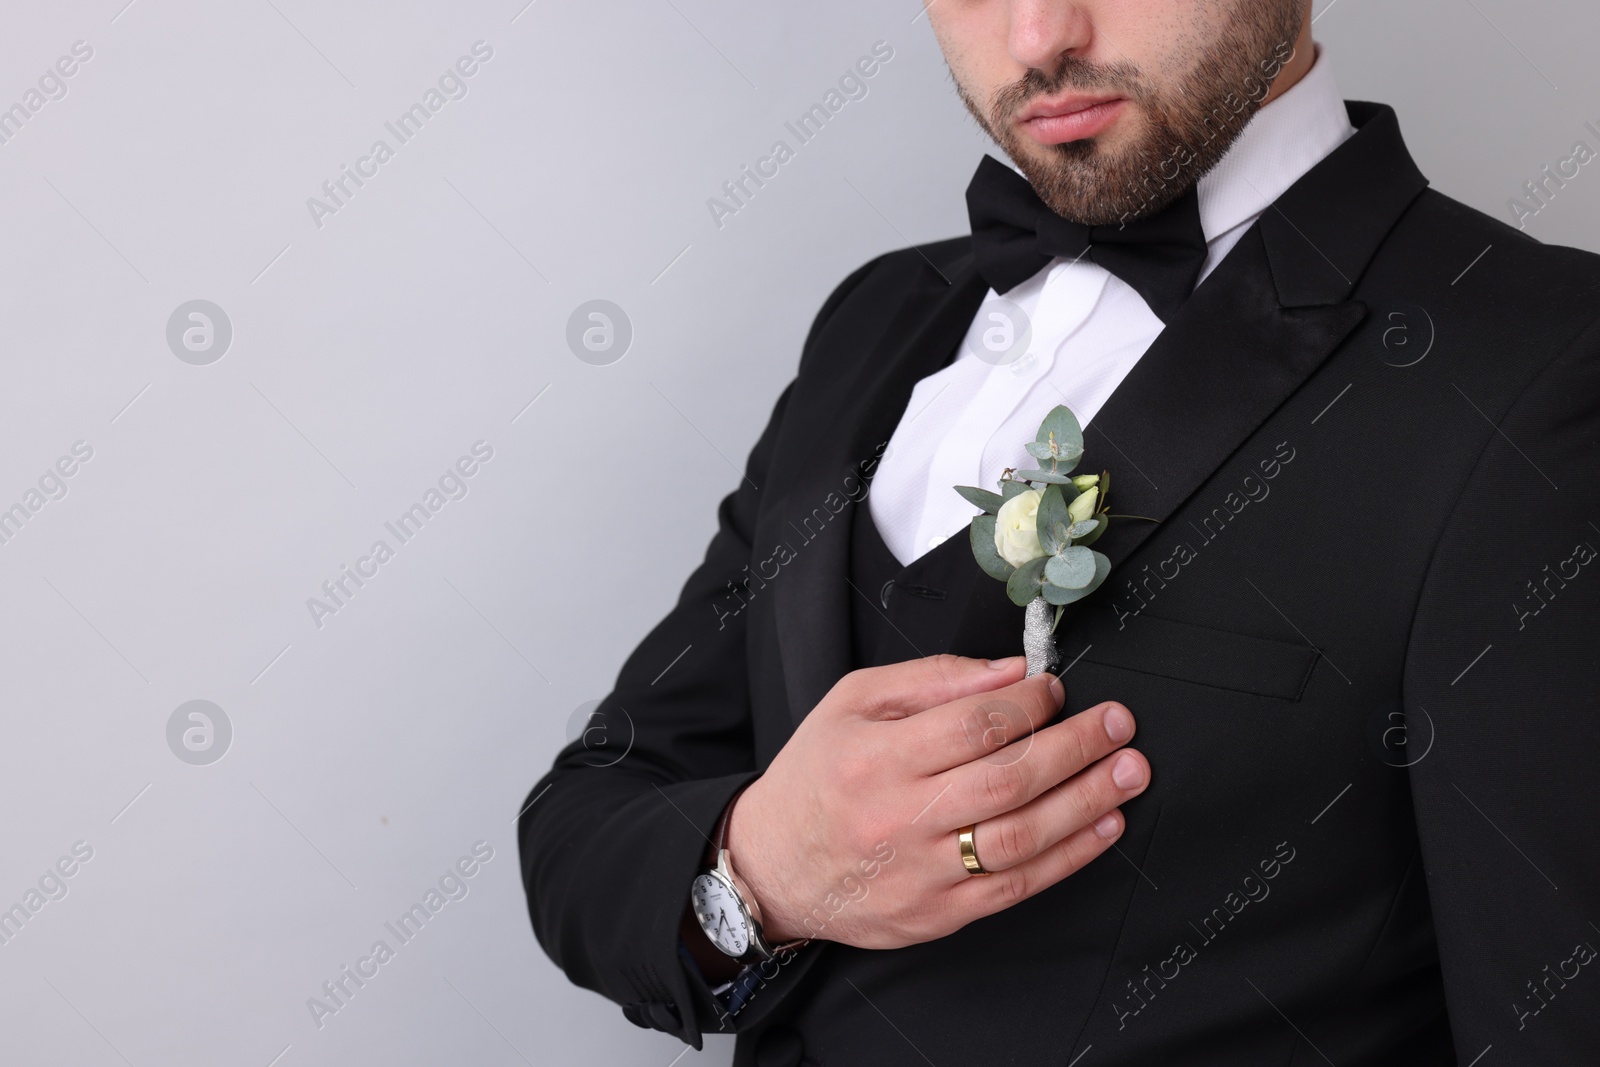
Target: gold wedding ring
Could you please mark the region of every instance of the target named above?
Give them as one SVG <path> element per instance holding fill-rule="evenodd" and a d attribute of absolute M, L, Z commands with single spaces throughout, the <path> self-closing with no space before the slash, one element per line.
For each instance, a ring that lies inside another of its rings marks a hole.
<path fill-rule="evenodd" d="M 983 868 L 977 856 L 973 837 L 975 826 L 970 825 L 958 831 L 958 837 L 963 864 L 971 875 L 987 875 L 992 873 Z"/>

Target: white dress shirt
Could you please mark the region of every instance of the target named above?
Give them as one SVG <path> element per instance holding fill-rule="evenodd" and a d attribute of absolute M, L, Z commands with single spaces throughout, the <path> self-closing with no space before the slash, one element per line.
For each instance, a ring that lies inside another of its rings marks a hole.
<path fill-rule="evenodd" d="M 1064 403 L 1085 427 L 1164 327 L 1136 290 L 1087 258 L 1070 261 L 1058 257 L 1002 297 L 990 289 L 952 364 L 918 382 L 875 475 L 868 500 L 871 517 L 890 552 L 905 565 L 966 527 L 978 512 L 951 488 L 966 485 L 995 490 L 1003 469 L 1038 466 L 1024 449 L 1047 411 Z M 1273 200 L 1353 133 L 1329 63 L 1319 48 L 1311 70 L 1297 84 L 1258 110 L 1217 165 L 1198 180 L 1196 196 L 1209 252 L 1200 276 L 1203 281 Z M 1031 340 L 1025 348 L 1004 331 L 1007 320 L 1031 325 Z"/>

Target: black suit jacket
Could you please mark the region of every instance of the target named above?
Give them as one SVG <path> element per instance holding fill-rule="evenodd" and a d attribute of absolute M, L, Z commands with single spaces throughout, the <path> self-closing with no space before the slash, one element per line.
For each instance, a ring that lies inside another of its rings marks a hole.
<path fill-rule="evenodd" d="M 1594 846 L 1600 703 L 1600 467 L 1600 257 L 1538 243 L 1425 187 L 1386 106 L 1349 104 L 1357 133 L 1280 197 L 1190 298 L 1088 426 L 1083 470 L 1114 470 L 1113 510 L 1161 520 L 1115 524 L 1098 545 L 1115 565 L 1106 586 L 1067 613 L 1058 632 L 1070 711 L 1115 698 L 1133 709 L 1154 775 L 1115 851 L 1042 894 L 936 942 L 880 953 L 824 942 L 798 953 L 729 1021 L 678 954 L 678 923 L 709 832 L 733 791 L 759 773 L 850 662 L 847 521 L 916 381 L 947 363 L 986 292 L 964 238 L 886 254 L 856 271 L 825 302 L 738 488 L 721 503 L 718 531 L 674 609 L 630 655 L 601 710 L 611 747 L 571 745 L 534 789 L 519 828 L 524 876 L 536 937 L 573 981 L 619 1002 L 630 1019 L 700 1045 L 702 1031 L 738 1031 L 738 1063 L 1273 1064 L 1452 1063 L 1510 1064 L 1595 1062 L 1600 1053 L 1600 856 Z M 1018 651 L 1021 613 L 974 563 L 952 594 L 967 604 L 945 652 L 994 657 Z"/>

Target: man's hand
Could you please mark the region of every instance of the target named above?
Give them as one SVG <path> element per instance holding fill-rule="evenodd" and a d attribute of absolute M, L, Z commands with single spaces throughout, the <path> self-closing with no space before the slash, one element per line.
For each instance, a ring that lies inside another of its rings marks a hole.
<path fill-rule="evenodd" d="M 759 910 L 765 937 L 771 942 L 814 936 L 864 948 L 887 949 L 936 939 L 1028 898 L 1075 872 L 1108 848 L 1124 830 L 1119 805 L 1143 791 L 1151 775 L 1143 755 L 1121 746 L 1134 735 L 1134 718 L 1121 704 L 1104 703 L 1044 729 L 1065 700 L 1061 680 L 1048 672 L 1025 680 L 1023 658 L 994 661 L 943 655 L 849 673 L 809 713 L 767 770 L 736 799 L 727 844 L 737 875 Z M 975 852 L 990 876 L 973 876 L 963 865 L 956 834 L 973 823 Z"/>

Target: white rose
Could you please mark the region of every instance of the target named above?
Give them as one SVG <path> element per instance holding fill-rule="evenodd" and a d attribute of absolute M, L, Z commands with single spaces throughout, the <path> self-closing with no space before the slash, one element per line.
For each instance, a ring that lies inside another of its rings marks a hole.
<path fill-rule="evenodd" d="M 1037 512 L 1042 495 L 1040 491 L 1030 489 L 1017 494 L 1003 503 L 997 513 L 995 529 L 995 547 L 1001 558 L 1014 566 L 1020 566 L 1045 555 L 1037 533 Z"/>

